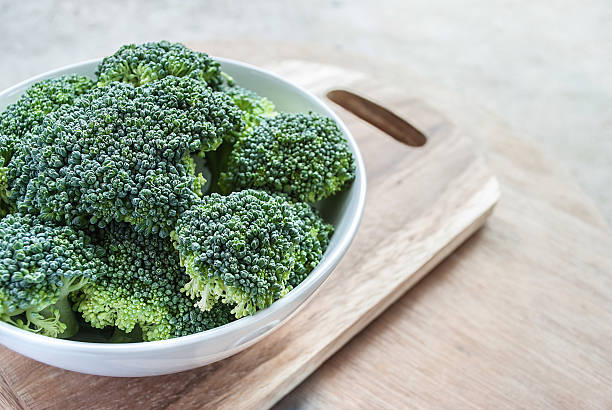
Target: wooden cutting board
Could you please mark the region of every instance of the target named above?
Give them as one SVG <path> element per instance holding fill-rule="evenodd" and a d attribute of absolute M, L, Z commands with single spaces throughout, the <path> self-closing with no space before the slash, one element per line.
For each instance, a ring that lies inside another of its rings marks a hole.
<path fill-rule="evenodd" d="M 393 79 L 397 87 L 428 102 L 439 109 L 473 139 L 500 183 L 502 198 L 487 224 L 365 329 L 278 403 L 277 409 L 365 408 L 569 408 L 612 408 L 612 257 L 612 230 L 594 203 L 568 174 L 566 164 L 559 164 L 532 141 L 473 100 L 477 90 L 450 90 L 410 72 L 410 68 L 389 66 L 377 61 L 332 50 L 306 46 L 298 49 L 290 45 L 274 45 L 270 58 L 297 54 L 304 58 L 367 70 L 380 78 Z M 236 56 L 248 56 L 254 64 L 261 60 L 247 45 L 229 42 L 216 50 L 231 50 Z"/>
<path fill-rule="evenodd" d="M 298 384 L 455 249 L 483 224 L 498 200 L 499 192 L 496 180 L 461 129 L 429 103 L 391 84 L 386 84 L 364 74 L 332 66 L 298 61 L 287 61 L 270 68 L 285 77 L 300 84 L 323 99 L 330 95 L 336 103 L 328 101 L 346 123 L 358 142 L 366 163 L 368 182 L 368 199 L 361 227 L 348 253 L 328 280 L 306 306 L 276 332 L 242 353 L 206 367 L 178 374 L 148 378 L 119 379 L 77 374 L 41 364 L 4 349 L 0 349 L 0 407 L 51 408 L 77 408 L 106 407 L 116 408 L 205 407 L 214 408 L 261 407 L 274 403 Z M 363 100 L 359 96 L 378 103 L 392 111 L 394 115 Z"/>

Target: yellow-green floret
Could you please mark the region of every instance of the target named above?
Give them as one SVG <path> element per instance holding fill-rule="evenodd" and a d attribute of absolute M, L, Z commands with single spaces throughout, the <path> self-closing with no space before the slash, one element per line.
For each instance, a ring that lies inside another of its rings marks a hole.
<path fill-rule="evenodd" d="M 253 91 L 236 85 L 222 87 L 222 91 L 231 97 L 234 102 L 240 109 L 243 113 L 243 118 L 246 125 L 245 130 L 249 130 L 257 126 L 263 119 L 272 117 L 278 114 L 274 105 L 270 100 L 257 94 Z"/>
<path fill-rule="evenodd" d="M 130 225 L 123 223 L 111 223 L 101 234 L 100 244 L 106 251 L 104 262 L 95 279 L 91 281 L 73 297 L 74 307 L 92 327 L 101 328 L 113 325 L 129 334 L 138 325 L 142 330 L 142 336 L 145 341 L 160 340 L 197 333 L 228 323 L 234 319 L 230 312 L 232 307 L 219 304 L 206 313 L 194 307 L 194 302 L 180 291 L 188 279 L 180 265 L 178 254 L 169 238 L 162 238 L 158 236 L 146 236 L 134 230 Z"/>

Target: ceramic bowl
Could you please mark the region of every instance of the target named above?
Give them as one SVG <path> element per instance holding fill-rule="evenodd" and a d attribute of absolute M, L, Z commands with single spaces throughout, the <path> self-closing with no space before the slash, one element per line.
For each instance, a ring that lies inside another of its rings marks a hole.
<path fill-rule="evenodd" d="M 316 112 L 333 118 L 343 132 L 355 157 L 357 167 L 355 180 L 342 192 L 318 205 L 324 218 L 335 226 L 335 231 L 324 256 L 319 264 L 304 282 L 268 308 L 218 328 L 191 335 L 168 340 L 126 344 L 99 343 L 57 339 L 43 336 L 19 329 L 0 321 L 0 343 L 12 350 L 36 360 L 68 370 L 97 375 L 130 377 L 159 375 L 183 371 L 209 364 L 235 354 L 257 342 L 285 322 L 325 281 L 346 252 L 358 228 L 365 204 L 366 178 L 363 161 L 356 143 L 350 132 L 338 117 L 324 102 L 298 86 L 269 72 L 241 62 L 218 58 L 224 71 L 233 77 L 237 84 L 252 90 L 274 102 L 279 111 L 296 112 Z M 65 67 L 31 78 L 0 93 L 0 112 L 20 97 L 27 88 L 37 81 L 65 74 L 79 74 L 93 77 L 100 60 L 93 60 Z"/>

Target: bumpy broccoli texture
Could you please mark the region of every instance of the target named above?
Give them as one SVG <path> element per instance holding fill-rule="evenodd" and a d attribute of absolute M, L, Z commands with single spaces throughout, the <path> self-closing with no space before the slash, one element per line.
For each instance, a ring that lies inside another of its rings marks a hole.
<path fill-rule="evenodd" d="M 233 85 L 222 88 L 222 90 L 231 97 L 234 102 L 240 109 L 243 113 L 243 118 L 246 125 L 245 130 L 249 130 L 257 126 L 264 119 L 268 117 L 274 117 L 277 113 L 274 104 L 266 98 L 259 95 L 253 91 L 244 88 L 237 85 Z"/>
<path fill-rule="evenodd" d="M 15 213 L 4 217 L 0 222 L 0 259 L 2 263 L 0 270 L 0 318 L 21 328 L 52 337 L 68 337 L 76 333 L 78 326 L 68 300 L 69 294 L 78 290 L 95 277 L 100 270 L 100 258 L 105 250 L 92 244 L 90 238 L 81 231 L 43 221 L 37 216 Z"/>
<path fill-rule="evenodd" d="M 6 144 L 1 147 L 3 153 L 10 154 L 11 145 L 20 140 L 37 125 L 41 123 L 47 114 L 58 109 L 61 105 L 72 104 L 75 99 L 92 89 L 95 84 L 93 80 L 83 76 L 71 75 L 41 81 L 30 87 L 17 102 L 9 106 L 0 116 L 0 135 L 7 139 L 2 141 Z"/>
<path fill-rule="evenodd" d="M 249 315 L 270 305 L 289 291 L 288 280 L 293 275 L 295 283 L 313 269 L 313 261 L 319 261 L 331 233 L 331 226 L 323 222 L 306 203 L 291 203 L 286 197 L 271 195 L 263 191 L 244 190 L 225 196 L 212 193 L 180 217 L 174 237 L 184 266 L 191 280 L 184 286 L 187 294 L 199 300 L 197 305 L 206 312 L 219 302 L 237 305 L 232 311 L 238 318 Z"/>
<path fill-rule="evenodd" d="M 41 214 L 43 218 L 81 225 L 85 222 L 104 228 L 110 221 L 124 221 L 134 224 L 137 230 L 166 236 L 173 230 L 177 217 L 188 208 L 200 195 L 201 177 L 193 173 L 189 157 L 193 153 L 216 149 L 228 133 L 241 130 L 242 125 L 240 111 L 225 94 L 212 91 L 194 79 L 170 77 L 135 88 L 128 84 L 115 82 L 93 91 L 49 114 L 33 133 L 29 160 L 30 168 L 35 170 L 35 175 L 30 174 L 28 182 L 16 180 L 15 187 L 25 187 L 25 191 L 16 191 L 18 206 Z"/>
<path fill-rule="evenodd" d="M 222 89 L 240 109 L 245 126 L 241 132 L 228 134 L 227 137 L 218 149 L 205 153 L 206 164 L 211 174 L 210 182 L 211 192 L 219 192 L 218 182 L 220 173 L 226 166 L 230 154 L 237 140 L 244 138 L 251 133 L 254 128 L 262 121 L 277 114 L 274 104 L 266 98 L 259 95 L 253 91 L 246 89 L 235 84 L 230 85 L 225 85 Z"/>
<path fill-rule="evenodd" d="M 0 215 L 8 213 L 10 209 L 16 207 L 14 197 L 11 199 L 11 182 L 26 174 L 25 180 L 28 179 L 30 169 L 24 158 L 29 154 L 30 148 L 29 144 L 31 131 L 44 120 L 46 115 L 58 109 L 63 105 L 72 104 L 76 98 L 84 94 L 93 88 L 95 84 L 93 80 L 83 76 L 71 75 L 41 81 L 30 87 L 17 102 L 9 106 L 0 116 Z"/>
<path fill-rule="evenodd" d="M 160 340 L 187 335 L 210 329 L 230 322 L 236 318 L 230 314 L 231 306 L 222 304 L 214 305 L 211 310 L 204 312 L 194 306 L 190 298 L 180 291 L 187 279 L 180 266 L 178 254 L 169 239 L 156 236 L 146 236 L 134 230 L 130 225 L 123 223 L 112 223 L 101 233 L 100 246 L 107 251 L 103 263 L 94 280 L 89 281 L 80 291 L 73 296 L 75 309 L 94 327 L 99 328 L 114 326 L 128 333 L 132 332 L 135 326 L 139 326 L 145 341 Z"/>
<path fill-rule="evenodd" d="M 355 176 L 355 163 L 346 141 L 333 120 L 316 114 L 279 113 L 271 100 L 234 82 L 213 58 L 177 43 L 163 42 L 124 46 L 100 63 L 94 78 L 75 75 L 62 76 L 35 83 L 0 115 L 0 320 L 20 328 L 46 336 L 83 340 L 106 341 L 115 343 L 157 341 L 208 331 L 266 308 L 302 283 L 320 262 L 332 237 L 334 227 L 319 216 L 312 203 L 340 192 Z"/>
<path fill-rule="evenodd" d="M 191 50 L 179 43 L 171 43 L 167 41 L 153 42 L 137 45 L 132 44 L 123 46 L 114 54 L 104 58 L 97 71 L 98 85 L 103 86 L 115 81 L 130 83 L 137 86 L 158 80 L 168 76 L 183 77 L 187 76 L 204 82 L 210 87 L 217 89 L 226 81 L 218 62 L 204 53 Z"/>
<path fill-rule="evenodd" d="M 311 203 L 325 198 L 341 190 L 345 183 L 354 177 L 355 169 L 354 160 L 340 129 L 332 119 L 315 114 L 302 114 L 282 113 L 260 123 L 251 133 L 247 134 L 236 143 L 220 175 L 218 184 L 222 193 L 227 193 L 241 189 L 252 188 L 267 190 L 286 194 L 298 200 Z"/>

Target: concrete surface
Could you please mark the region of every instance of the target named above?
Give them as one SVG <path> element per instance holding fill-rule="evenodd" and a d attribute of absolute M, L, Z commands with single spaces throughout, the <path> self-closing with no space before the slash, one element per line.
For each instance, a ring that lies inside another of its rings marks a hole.
<path fill-rule="evenodd" d="M 1 89 L 40 72 L 78 61 L 112 53 L 123 43 L 167 39 L 177 41 L 253 38 L 277 41 L 321 44 L 403 65 L 412 71 L 459 90 L 476 102 L 495 111 L 522 133 L 534 138 L 562 163 L 599 205 L 608 220 L 612 222 L 612 78 L 612 4 L 609 0 L 557 1 L 468 0 L 460 2 L 449 0 L 381 0 L 377 1 L 313 0 L 304 2 L 258 1 L 108 1 L 92 3 L 75 0 L 50 0 L 35 2 L 0 0 Z"/>

